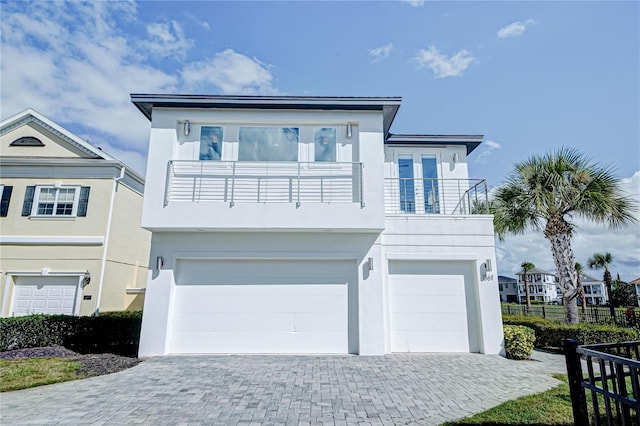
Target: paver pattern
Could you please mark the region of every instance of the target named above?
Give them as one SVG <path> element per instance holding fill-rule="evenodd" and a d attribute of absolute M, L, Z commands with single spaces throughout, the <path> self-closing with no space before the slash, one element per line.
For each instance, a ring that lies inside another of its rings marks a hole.
<path fill-rule="evenodd" d="M 435 425 L 482 411 L 516 397 L 545 390 L 559 384 L 548 373 L 564 371 L 563 356 L 536 353 L 536 361 L 511 361 L 498 356 L 471 354 L 397 354 L 380 357 L 350 356 L 286 356 L 276 355 L 172 356 L 153 358 L 131 369 L 115 374 L 2 394 L 0 398 L 0 424 L 7 425 L 50 424 L 97 425 L 147 424 L 160 425 L 297 425 L 301 424 L 346 425 L 356 424 L 373 425 Z"/>

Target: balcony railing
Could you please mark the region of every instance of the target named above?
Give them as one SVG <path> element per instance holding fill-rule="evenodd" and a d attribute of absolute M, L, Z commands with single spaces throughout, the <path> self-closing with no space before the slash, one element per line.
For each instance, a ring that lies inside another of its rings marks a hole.
<path fill-rule="evenodd" d="M 363 167 L 361 163 L 311 162 L 257 162 L 215 161 L 182 161 L 176 160 L 168 163 L 164 206 L 174 202 L 226 202 L 233 206 L 236 202 L 259 203 L 295 203 L 298 207 L 303 203 L 359 203 L 364 208 L 362 171 Z"/>
<path fill-rule="evenodd" d="M 394 178 L 385 180 L 385 214 L 429 214 L 452 215 L 489 214 L 489 209 L 487 182 L 482 179 L 442 179 Z"/>

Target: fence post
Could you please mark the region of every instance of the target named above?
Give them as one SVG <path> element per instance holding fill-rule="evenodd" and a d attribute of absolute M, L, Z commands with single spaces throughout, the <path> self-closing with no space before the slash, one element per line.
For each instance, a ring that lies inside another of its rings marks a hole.
<path fill-rule="evenodd" d="M 546 319 L 546 314 L 544 304 L 542 307 L 542 317 Z"/>
<path fill-rule="evenodd" d="M 587 408 L 585 392 L 581 384 L 583 380 L 583 375 L 580 355 L 577 352 L 578 342 L 573 339 L 568 339 L 564 341 L 564 351 L 567 369 L 570 391 L 574 420 L 574 424 L 579 425 L 589 425 L 589 420 Z"/>

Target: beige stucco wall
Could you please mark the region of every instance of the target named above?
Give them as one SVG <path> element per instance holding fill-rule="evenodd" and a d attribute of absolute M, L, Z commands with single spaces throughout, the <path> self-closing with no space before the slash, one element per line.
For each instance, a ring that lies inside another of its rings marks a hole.
<path fill-rule="evenodd" d="M 89 158 L 89 156 L 52 133 L 34 123 L 28 123 L 0 136 L 0 156 L 9 157 L 28 157 L 32 156 L 43 157 L 73 158 L 82 157 Z M 45 146 L 43 147 L 32 147 L 10 146 L 12 142 L 21 137 L 25 137 L 30 136 L 38 138 Z"/>
<path fill-rule="evenodd" d="M 144 294 L 126 294 L 126 288 L 145 288 L 151 234 L 140 227 L 142 195 L 121 184 L 115 194 L 112 222 L 107 253 L 100 311 L 142 310 Z M 83 236 L 106 238 L 108 215 L 114 179 L 60 179 L 63 185 L 91 186 L 87 217 L 63 218 L 31 218 L 21 216 L 26 186 L 52 184 L 58 179 L 22 179 L 0 178 L 0 184 L 14 186 L 7 217 L 0 218 L 0 234 L 3 238 L 10 237 L 61 237 Z M 0 286 L 0 302 L 6 300 L 4 309 L 0 315 L 10 315 L 9 309 L 13 290 L 13 279 L 7 280 L 7 273 L 39 273 L 44 267 L 55 273 L 79 272 L 90 271 L 91 283 L 83 288 L 80 304 L 80 315 L 89 315 L 95 312 L 101 273 L 102 260 L 105 248 L 105 244 L 80 245 L 64 244 L 32 245 L 4 243 L 0 245 L 0 271 L 2 275 Z M 85 300 L 85 296 L 91 296 L 90 300 Z"/>

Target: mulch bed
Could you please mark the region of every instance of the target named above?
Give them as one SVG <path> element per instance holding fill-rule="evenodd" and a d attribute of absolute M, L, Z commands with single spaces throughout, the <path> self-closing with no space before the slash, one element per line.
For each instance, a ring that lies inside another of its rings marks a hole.
<path fill-rule="evenodd" d="M 97 354 L 80 354 L 61 346 L 50 346 L 48 347 L 29 348 L 0 352 L 0 359 L 9 360 L 24 358 L 39 358 L 50 357 L 73 358 L 81 365 L 75 374 L 85 377 L 90 377 L 113 373 L 130 368 L 141 362 L 141 360 L 107 353 Z"/>

